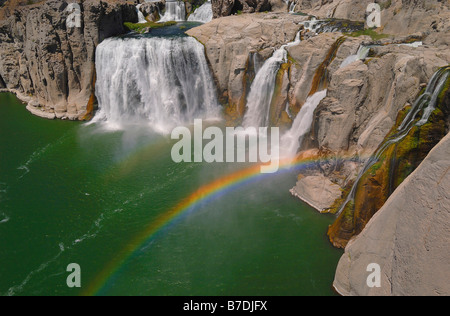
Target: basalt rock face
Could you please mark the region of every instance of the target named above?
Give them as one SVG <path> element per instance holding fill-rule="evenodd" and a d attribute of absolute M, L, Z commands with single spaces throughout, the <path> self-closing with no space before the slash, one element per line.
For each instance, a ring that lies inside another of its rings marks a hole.
<path fill-rule="evenodd" d="M 27 108 L 34 114 L 49 118 L 65 118 L 74 120 L 88 118 L 92 110 L 95 73 L 94 59 L 96 46 L 105 38 L 125 33 L 123 21 L 137 22 L 137 14 L 134 6 L 120 1 L 98 1 L 90 0 L 79 2 L 80 10 L 80 24 L 75 18 L 73 27 L 67 26 L 66 22 L 73 11 L 69 12 L 67 3 L 56 0 L 50 0 L 33 5 L 18 5 L 13 10 L 9 6 L 7 12 L 2 13 L 6 15 L 0 23 L 0 74 L 7 88 L 16 92 L 23 99 L 29 102 Z"/>
<path fill-rule="evenodd" d="M 151 21 L 156 21 L 160 19 L 160 13 L 164 11 L 165 5 L 165 0 L 161 0 L 163 1 L 147 2 L 143 2 L 140 7 L 139 9 L 143 14 L 145 17 Z"/>
<path fill-rule="evenodd" d="M 450 239 L 450 231 L 447 226 L 450 221 L 450 197 L 448 188 L 450 187 L 450 135 L 447 135 L 429 154 L 419 167 L 404 181 L 375 216 L 370 221 L 361 234 L 350 241 L 338 265 L 334 283 L 335 288 L 341 295 L 413 295 L 421 296 L 450 295 L 450 270 L 448 266 L 450 259 L 450 253 L 448 243 Z M 377 263 L 380 268 L 380 287 L 368 287 L 366 281 L 371 272 L 367 272 L 368 264 Z"/>
<path fill-rule="evenodd" d="M 239 12 L 245 13 L 262 12 L 271 10 L 272 6 L 271 2 L 268 0 L 211 0 L 212 4 L 213 16 L 215 18 L 226 16 L 233 15 Z"/>

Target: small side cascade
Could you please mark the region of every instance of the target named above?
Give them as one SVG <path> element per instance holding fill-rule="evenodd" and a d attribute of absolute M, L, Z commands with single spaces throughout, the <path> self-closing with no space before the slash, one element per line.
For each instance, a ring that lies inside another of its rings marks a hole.
<path fill-rule="evenodd" d="M 280 146 L 280 153 L 281 157 L 286 158 L 294 158 L 297 153 L 298 148 L 300 148 L 302 144 L 304 138 L 311 130 L 315 110 L 320 103 L 327 95 L 327 90 L 324 90 L 317 92 L 308 98 L 297 115 L 293 123 L 291 128 L 281 137 Z"/>
<path fill-rule="evenodd" d="M 289 13 L 295 13 L 295 9 L 297 5 L 297 1 L 292 1 L 289 7 Z"/>
<path fill-rule="evenodd" d="M 357 177 L 353 185 L 349 194 L 337 213 L 337 217 L 343 212 L 349 203 L 354 201 L 357 189 L 361 179 L 366 172 L 375 164 L 379 161 L 381 157 L 391 145 L 398 143 L 406 137 L 414 126 L 422 126 L 427 123 L 432 113 L 436 108 L 438 99 L 450 77 L 450 67 L 445 67 L 440 69 L 432 76 L 424 93 L 419 96 L 412 106 L 412 107 L 398 128 L 396 133 L 384 141 L 372 157 L 367 160 Z M 419 116 L 422 111 L 421 118 Z"/>
<path fill-rule="evenodd" d="M 359 60 L 365 60 L 368 56 L 370 51 L 370 47 L 368 46 L 361 45 L 358 50 L 358 52 L 354 55 L 349 56 L 344 60 L 340 66 L 340 68 L 343 68 Z"/>
<path fill-rule="evenodd" d="M 188 17 L 188 21 L 195 22 L 207 23 L 211 21 L 213 17 L 212 6 L 211 1 L 209 0 L 206 2 L 198 8 Z"/>
<path fill-rule="evenodd" d="M 142 4 L 138 4 L 136 7 L 136 11 L 138 15 L 138 23 L 143 24 L 143 23 L 147 23 L 147 21 L 144 16 L 142 12 L 140 10 L 140 6 L 141 8 Z"/>
<path fill-rule="evenodd" d="M 247 112 L 244 117 L 243 126 L 246 127 L 265 127 L 269 125 L 269 119 L 270 105 L 274 92 L 276 81 L 276 76 L 282 64 L 287 62 L 287 53 L 286 48 L 300 43 L 300 32 L 298 32 L 294 41 L 282 46 L 274 52 L 272 56 L 264 62 L 263 66 L 259 69 L 251 86 L 249 95 L 247 101 Z"/>

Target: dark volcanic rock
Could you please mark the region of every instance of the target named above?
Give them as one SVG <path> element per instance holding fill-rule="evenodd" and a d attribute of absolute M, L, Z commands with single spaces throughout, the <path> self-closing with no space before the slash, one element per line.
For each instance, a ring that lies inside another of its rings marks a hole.
<path fill-rule="evenodd" d="M 50 0 L 43 3 L 32 5 L 20 5 L 12 9 L 8 7 L 9 13 L 6 18 L 0 22 L 0 76 L 4 84 L 8 89 L 16 91 L 23 99 L 27 98 L 29 102 L 28 109 L 35 114 L 50 118 L 84 119 L 89 110 L 87 106 L 93 92 L 95 65 L 95 47 L 106 38 L 125 33 L 123 23 L 127 21 L 137 22 L 137 15 L 134 5 L 126 4 L 111 0 L 102 2 L 91 0 L 79 2 L 80 13 L 79 26 L 71 27 L 66 22 L 73 11 L 69 12 L 67 3 L 63 3 L 58 0 Z"/>
<path fill-rule="evenodd" d="M 271 10 L 271 5 L 269 0 L 212 0 L 212 6 L 213 14 L 214 18 L 235 14 L 239 12 L 246 13 L 260 12 L 267 11 Z"/>

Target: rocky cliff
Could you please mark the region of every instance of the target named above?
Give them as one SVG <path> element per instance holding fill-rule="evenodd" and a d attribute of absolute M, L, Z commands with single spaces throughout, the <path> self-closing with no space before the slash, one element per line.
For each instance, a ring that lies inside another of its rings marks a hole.
<path fill-rule="evenodd" d="M 28 102 L 27 108 L 34 114 L 49 118 L 83 119 L 88 118 L 93 108 L 93 91 L 95 76 L 95 48 L 104 38 L 124 33 L 123 21 L 137 22 L 137 16 L 135 6 L 121 1 L 112 0 L 104 1 L 85 0 L 76 2 L 80 8 L 79 23 L 72 27 L 66 25 L 69 15 L 77 13 L 69 8 L 67 3 L 57 0 L 50 0 L 32 4 L 23 4 L 19 1 L 7 1 L 1 13 L 0 30 L 0 84 L 11 90 L 15 91 L 22 99 Z"/>
<path fill-rule="evenodd" d="M 448 224 L 450 220 L 450 197 L 448 189 L 450 185 L 450 135 L 447 135 L 429 154 L 417 170 L 406 179 L 389 199 L 381 209 L 370 221 L 363 232 L 349 243 L 339 263 L 334 283 L 335 288 L 341 295 L 450 295 L 450 286 L 448 282 L 450 278 L 448 242 L 450 235 Z M 368 288 L 366 281 L 370 273 L 366 269 L 371 262 L 379 265 L 381 269 L 381 287 Z"/>

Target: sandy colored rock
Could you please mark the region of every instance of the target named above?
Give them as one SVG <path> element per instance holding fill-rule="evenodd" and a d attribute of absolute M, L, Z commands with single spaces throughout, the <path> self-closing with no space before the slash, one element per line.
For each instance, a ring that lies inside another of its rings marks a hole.
<path fill-rule="evenodd" d="M 341 196 L 340 186 L 332 182 L 327 178 L 321 174 L 315 176 L 309 176 L 302 178 L 297 182 L 295 187 L 291 190 L 291 194 L 299 198 L 320 212 L 323 212 L 327 210 L 331 207 L 335 200 Z"/>
<path fill-rule="evenodd" d="M 440 50 L 423 48 L 413 49 L 405 46 L 401 47 L 393 46 L 382 48 L 381 57 L 373 59 L 367 64 L 360 61 L 355 62 L 348 66 L 338 70 L 332 74 L 327 97 L 318 108 L 316 115 L 316 135 L 319 146 L 334 151 L 348 151 L 363 154 L 371 154 L 379 145 L 392 127 L 399 111 L 408 103 L 413 103 L 420 89 L 420 83 L 427 82 L 438 68 L 447 65 L 450 58 L 441 54 Z"/>
<path fill-rule="evenodd" d="M 450 135 L 447 135 L 429 154 L 416 171 L 409 176 L 389 199 L 381 209 L 371 220 L 361 234 L 350 241 L 338 265 L 334 283 L 335 289 L 343 295 L 450 295 L 450 231 L 447 226 L 450 221 L 450 196 L 448 188 L 450 187 Z M 378 263 L 381 268 L 381 288 L 370 288 L 365 284 L 369 273 L 365 270 L 370 263 Z"/>

